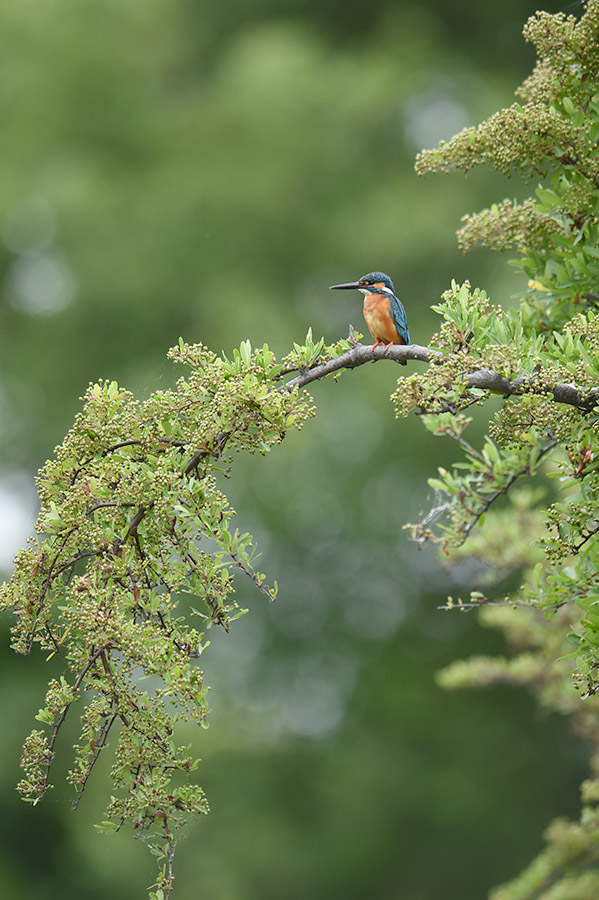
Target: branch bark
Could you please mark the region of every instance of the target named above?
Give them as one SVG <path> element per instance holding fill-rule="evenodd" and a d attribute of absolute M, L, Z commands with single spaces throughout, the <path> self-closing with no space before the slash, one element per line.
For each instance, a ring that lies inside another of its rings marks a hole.
<path fill-rule="evenodd" d="M 591 389 L 582 389 L 571 383 L 558 384 L 551 387 L 543 384 L 536 374 L 518 376 L 512 380 L 489 368 L 482 367 L 478 370 L 463 376 L 466 383 L 472 388 L 484 390 L 507 397 L 530 392 L 552 398 L 555 402 L 569 405 L 580 409 L 584 412 L 590 412 L 599 402 L 599 386 Z M 296 387 L 302 388 L 311 383 L 343 369 L 352 369 L 370 362 L 376 362 L 383 359 L 402 364 L 409 360 L 431 363 L 445 359 L 440 352 L 421 345 L 394 345 L 387 350 L 382 345 L 373 350 L 367 345 L 357 344 L 354 348 L 324 363 L 317 363 L 300 371 L 300 374 L 286 383 L 285 387 L 290 390 Z"/>
<path fill-rule="evenodd" d="M 370 362 L 386 359 L 402 364 L 409 360 L 416 360 L 429 363 L 436 357 L 441 357 L 440 353 L 425 347 L 414 344 L 408 345 L 394 345 L 387 350 L 382 345 L 372 350 L 368 345 L 359 344 L 337 357 L 321 364 L 317 363 L 300 371 L 300 374 L 286 383 L 287 390 L 291 390 L 295 387 L 303 387 L 312 382 L 343 369 L 352 369 Z"/>

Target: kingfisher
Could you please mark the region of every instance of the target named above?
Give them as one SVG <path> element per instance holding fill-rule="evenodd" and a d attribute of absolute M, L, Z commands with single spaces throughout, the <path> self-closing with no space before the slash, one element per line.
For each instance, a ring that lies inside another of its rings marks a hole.
<path fill-rule="evenodd" d="M 329 289 L 342 290 L 356 289 L 364 294 L 363 313 L 368 328 L 375 341 L 371 349 L 374 350 L 378 345 L 386 344 L 385 352 L 393 345 L 406 345 L 411 343 L 406 313 L 402 303 L 395 293 L 395 289 L 391 278 L 383 272 L 375 271 L 363 276 L 357 281 L 332 285 Z"/>

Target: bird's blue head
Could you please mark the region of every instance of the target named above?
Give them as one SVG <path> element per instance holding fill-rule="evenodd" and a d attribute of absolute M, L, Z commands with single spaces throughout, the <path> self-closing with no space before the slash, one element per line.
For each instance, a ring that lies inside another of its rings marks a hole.
<path fill-rule="evenodd" d="M 329 289 L 354 289 L 366 292 L 368 288 L 385 293 L 395 293 L 394 285 L 390 277 L 384 273 L 379 271 L 375 271 L 362 276 L 358 281 L 332 285 Z"/>

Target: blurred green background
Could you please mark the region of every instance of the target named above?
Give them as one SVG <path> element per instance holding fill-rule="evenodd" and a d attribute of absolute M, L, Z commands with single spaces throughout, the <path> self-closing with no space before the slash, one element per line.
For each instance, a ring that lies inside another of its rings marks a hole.
<path fill-rule="evenodd" d="M 30 532 L 37 509 L 32 476 L 69 428 L 89 380 L 114 378 L 142 396 L 173 383 L 175 375 L 164 354 L 179 336 L 228 352 L 246 338 L 283 354 L 311 328 L 330 342 L 346 335 L 349 322 L 363 331 L 359 295 L 329 294 L 327 285 L 379 268 L 391 274 L 408 310 L 413 340 L 424 345 L 437 324 L 430 307 L 453 278 L 468 278 L 505 304 L 520 286 L 504 257 L 480 251 L 463 260 L 453 236 L 461 215 L 523 188 L 485 172 L 419 181 L 413 172 L 414 153 L 507 105 L 535 59 L 520 35 L 524 21 L 538 6 L 531 0 L 340 3 L 336 0 L 104 0 L 4 0 L 0 10 L 1 83 L 0 202 L 0 567 L 8 575 L 13 553 Z M 251 610 L 227 635 L 215 633 L 203 661 L 213 709 L 210 731 L 190 732 L 213 812 L 185 834 L 177 854 L 179 900 L 296 900 L 315 897 L 423 900 L 484 897 L 491 886 L 514 875 L 542 845 L 541 831 L 552 815 L 576 813 L 586 751 L 559 718 L 539 714 L 529 696 L 512 688 L 449 695 L 435 685 L 435 671 L 461 655 L 504 650 L 500 636 L 481 631 L 474 616 L 443 615 L 436 605 L 473 585 L 477 572 L 466 564 L 448 574 L 430 551 L 417 552 L 401 528 L 433 503 L 425 479 L 455 458 L 454 446 L 425 433 L 417 419 L 395 422 L 389 400 L 398 368 L 381 363 L 314 386 L 318 417 L 266 458 L 237 459 L 226 492 L 263 551 L 261 567 L 281 584 L 278 602 L 267 608 L 265 598 L 241 580 L 237 599 Z M 4 620 L 0 658 L 3 725 L 0 735 L 0 896 L 123 899 L 141 895 L 154 876 L 151 856 L 129 835 L 97 837 L 92 825 L 103 817 L 109 759 L 96 773 L 80 811 L 72 814 L 62 778 L 69 760 L 68 733 L 59 749 L 54 791 L 34 810 L 16 798 L 19 750 L 44 695 L 46 668 L 41 654 L 19 659 L 7 649 L 9 621 Z"/>

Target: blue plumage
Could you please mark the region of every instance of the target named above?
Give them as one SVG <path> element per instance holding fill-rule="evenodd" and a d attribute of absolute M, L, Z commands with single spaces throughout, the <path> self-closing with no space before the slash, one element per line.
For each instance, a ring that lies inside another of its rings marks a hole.
<path fill-rule="evenodd" d="M 411 343 L 407 317 L 403 304 L 395 294 L 389 296 L 391 316 L 398 333 L 406 345 Z"/>

